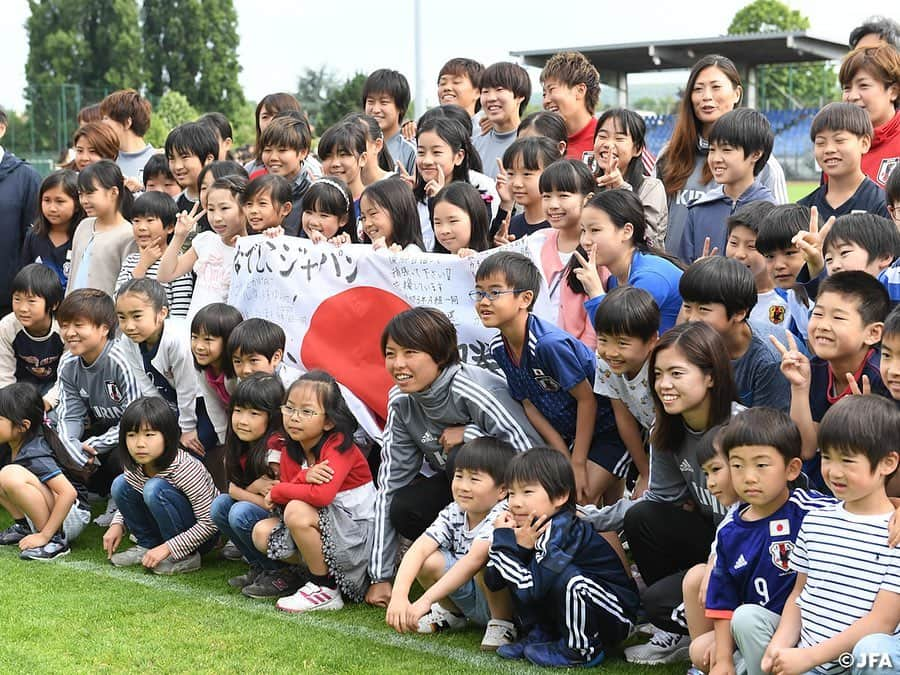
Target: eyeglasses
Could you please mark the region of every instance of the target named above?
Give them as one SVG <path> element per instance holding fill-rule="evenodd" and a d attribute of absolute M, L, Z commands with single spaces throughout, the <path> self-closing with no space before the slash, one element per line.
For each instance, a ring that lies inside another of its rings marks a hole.
<path fill-rule="evenodd" d="M 493 302 L 503 295 L 512 293 L 514 294 L 523 292 L 528 289 L 521 289 L 499 290 L 493 289 L 488 291 L 476 290 L 471 291 L 467 294 L 471 300 L 478 302 L 483 299 L 487 299 L 489 302 Z"/>
<path fill-rule="evenodd" d="M 900 205 L 888 205 L 887 208 L 893 219 L 895 223 L 900 224 Z"/>
<path fill-rule="evenodd" d="M 288 405 L 282 405 L 280 408 L 284 416 L 290 419 L 298 416 L 304 418 L 312 418 L 324 414 L 323 412 L 318 411 L 306 408 L 298 409 L 299 408 L 294 408 Z"/>

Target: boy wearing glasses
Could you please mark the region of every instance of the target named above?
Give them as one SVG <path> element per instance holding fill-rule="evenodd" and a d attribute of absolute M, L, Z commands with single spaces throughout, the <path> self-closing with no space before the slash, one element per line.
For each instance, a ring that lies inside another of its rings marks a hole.
<path fill-rule="evenodd" d="M 480 265 L 476 274 L 476 290 L 470 294 L 476 302 L 476 309 L 484 326 L 498 329 L 500 333 L 491 343 L 491 354 L 505 373 L 511 396 L 522 403 L 527 417 L 547 445 L 558 450 L 571 462 L 575 474 L 578 504 L 594 503 L 626 473 L 632 460 L 619 435 L 609 399 L 594 393 L 593 385 L 596 366 L 594 354 L 579 340 L 550 323 L 530 314 L 540 288 L 541 275 L 534 263 L 524 255 L 511 252 L 499 252 L 486 258 Z"/>

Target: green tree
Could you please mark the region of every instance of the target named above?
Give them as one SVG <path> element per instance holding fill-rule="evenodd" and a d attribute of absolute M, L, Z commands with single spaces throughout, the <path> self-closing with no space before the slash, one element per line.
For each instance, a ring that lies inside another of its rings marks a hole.
<path fill-rule="evenodd" d="M 142 9 L 143 23 L 142 29 L 148 76 L 148 89 L 152 95 L 161 96 L 170 90 L 183 92 L 193 106 L 202 111 L 219 111 L 230 117 L 235 116 L 245 103 L 244 95 L 237 78 L 241 69 L 237 57 L 239 38 L 237 32 L 237 17 L 232 0 L 144 0 Z"/>
<path fill-rule="evenodd" d="M 143 83 L 143 64 L 137 0 L 29 0 L 30 15 L 25 25 L 30 44 L 25 74 L 29 85 L 26 91 L 39 149 L 57 149 L 68 145 L 78 109 L 83 105 L 95 101 L 98 94 L 126 87 L 141 88 Z M 87 87 L 93 92 L 89 97 L 84 94 Z"/>
<path fill-rule="evenodd" d="M 322 127 L 321 113 L 331 94 L 341 84 L 338 80 L 334 71 L 324 64 L 315 69 L 306 67 L 298 79 L 296 97 L 307 114 L 312 125 L 316 127 Z"/>
<path fill-rule="evenodd" d="M 328 99 L 322 107 L 319 116 L 319 123 L 316 133 L 320 134 L 329 126 L 333 125 L 349 112 L 360 111 L 363 86 L 366 79 L 366 74 L 358 73 L 348 79 L 328 92 Z"/>
<path fill-rule="evenodd" d="M 152 115 L 150 128 L 145 136 L 145 140 L 156 147 L 163 147 L 168 133 L 178 125 L 194 120 L 199 116 L 197 111 L 183 94 L 174 90 L 168 90 L 159 100 Z"/>
<path fill-rule="evenodd" d="M 818 62 L 801 63 L 758 67 L 758 78 L 760 107 L 771 109 L 786 109 L 798 107 L 817 107 L 835 98 L 838 92 L 834 68 L 826 63 Z M 806 31 L 810 26 L 809 19 L 778 0 L 756 0 L 736 13 L 728 29 L 728 35 L 788 31 Z"/>

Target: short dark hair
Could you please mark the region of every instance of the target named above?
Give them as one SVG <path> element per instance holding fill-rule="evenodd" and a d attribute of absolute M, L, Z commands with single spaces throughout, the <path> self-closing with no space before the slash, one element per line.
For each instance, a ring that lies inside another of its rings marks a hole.
<path fill-rule="evenodd" d="M 892 309 L 892 310 L 885 319 L 883 331 L 883 338 L 889 335 L 900 335 L 900 305 L 898 305 Z"/>
<path fill-rule="evenodd" d="M 156 191 L 151 191 L 143 193 L 136 198 L 132 207 L 131 215 L 132 220 L 137 217 L 156 217 L 161 221 L 164 227 L 174 227 L 177 216 L 177 204 L 168 194 Z"/>
<path fill-rule="evenodd" d="M 472 59 L 461 57 L 449 59 L 441 68 L 438 75 L 438 83 L 440 78 L 446 75 L 464 76 L 468 78 L 475 89 L 480 89 L 481 76 L 485 68 L 481 63 Z M 475 111 L 480 111 L 480 97 L 476 97 L 475 104 Z"/>
<path fill-rule="evenodd" d="M 509 62 L 499 62 L 487 67 L 482 74 L 480 88 L 497 88 L 501 87 L 511 91 L 514 97 L 522 97 L 523 99 L 519 107 L 519 116 L 523 114 L 529 102 L 531 94 L 531 82 L 527 71 L 520 65 Z"/>
<path fill-rule="evenodd" d="M 271 360 L 276 352 L 285 350 L 286 338 L 284 330 L 274 322 L 260 318 L 248 318 L 243 321 L 232 330 L 227 341 L 227 355 L 229 359 L 236 353 L 243 355 L 259 354 Z"/>
<path fill-rule="evenodd" d="M 546 63 L 540 75 L 540 80 L 543 84 L 546 79 L 556 79 L 570 88 L 583 83 L 586 87 L 584 102 L 589 113 L 593 114 L 600 95 L 600 76 L 596 67 L 579 51 L 565 51 L 554 54 Z"/>
<path fill-rule="evenodd" d="M 340 122 L 327 128 L 320 138 L 317 148 L 318 157 L 323 161 L 334 154 L 345 152 L 357 158 L 367 151 L 366 131 L 356 122 Z"/>
<path fill-rule="evenodd" d="M 562 143 L 568 144 L 568 134 L 564 119 L 559 113 L 548 111 L 538 111 L 529 114 L 522 119 L 517 129 L 517 136 L 521 136 L 522 132 L 533 127 L 537 134 L 548 138 L 557 144 Z"/>
<path fill-rule="evenodd" d="M 381 336 L 381 352 L 385 355 L 388 338 L 403 347 L 412 348 L 428 354 L 440 368 L 459 363 L 460 359 L 457 344 L 457 331 L 447 316 L 438 309 L 427 307 L 415 307 L 398 314 L 389 321 Z"/>
<path fill-rule="evenodd" d="M 726 420 L 717 426 L 715 432 L 707 434 L 703 437 L 696 451 L 696 462 L 701 467 L 715 457 L 718 457 L 727 463 L 727 454 L 723 452 L 722 445 L 722 441 L 725 432 L 729 424 L 729 420 Z"/>
<path fill-rule="evenodd" d="M 868 18 L 865 22 L 851 31 L 848 42 L 851 49 L 855 49 L 861 39 L 867 35 L 874 34 L 878 35 L 882 40 L 896 49 L 900 49 L 900 25 L 895 21 L 887 17 L 881 16 L 873 16 Z"/>
<path fill-rule="evenodd" d="M 152 108 L 150 102 L 133 89 L 125 89 L 116 91 L 106 96 L 100 104 L 100 114 L 124 125 L 130 117 L 132 133 L 143 138 L 150 126 Z"/>
<path fill-rule="evenodd" d="M 776 207 L 773 203 L 762 200 L 757 200 L 746 204 L 737 209 L 726 221 L 728 235 L 732 232 L 734 228 L 740 226 L 749 229 L 753 232 L 758 235 L 760 225 L 767 216 Z"/>
<path fill-rule="evenodd" d="M 871 139 L 874 134 L 872 123 L 868 113 L 863 109 L 853 103 L 833 102 L 824 106 L 814 117 L 810 129 L 810 138 L 814 143 L 817 136 L 825 131 L 837 132 L 845 131 L 859 137 L 866 136 Z"/>
<path fill-rule="evenodd" d="M 745 265 L 734 259 L 721 256 L 712 256 L 695 261 L 682 275 L 679 284 L 679 291 L 684 302 L 711 303 L 724 305 L 728 319 L 742 311 L 746 312 L 745 320 L 749 318 L 749 314 L 758 301 L 758 297 L 755 280 L 751 271 Z"/>
<path fill-rule="evenodd" d="M 587 196 L 593 193 L 597 188 L 597 183 L 591 171 L 583 161 L 572 159 L 558 159 L 545 166 L 539 178 L 539 189 L 541 193 L 557 191 Z"/>
<path fill-rule="evenodd" d="M 504 152 L 502 160 L 504 166 L 508 171 L 518 160 L 526 171 L 541 171 L 560 159 L 559 149 L 555 143 L 548 138 L 541 136 L 534 136 L 515 140 Z"/>
<path fill-rule="evenodd" d="M 447 202 L 466 212 L 469 217 L 470 225 L 470 238 L 467 247 L 476 251 L 484 251 L 490 249 L 492 245 L 489 232 L 490 228 L 489 216 L 480 192 L 471 183 L 460 181 L 455 181 L 448 184 L 443 188 L 430 200 L 429 205 L 431 220 L 434 221 L 434 211 L 440 202 Z M 437 253 L 448 253 L 448 250 L 436 239 L 433 251 Z"/>
<path fill-rule="evenodd" d="M 214 111 L 205 113 L 199 117 L 196 121 L 207 126 L 222 140 L 233 138 L 233 132 L 232 127 L 228 119 L 223 113 Z"/>
<path fill-rule="evenodd" d="M 63 299 L 64 293 L 58 274 L 48 266 L 38 263 L 32 263 L 23 267 L 13 278 L 10 291 L 11 295 L 18 293 L 40 297 L 44 299 L 46 312 L 51 315 L 56 311 Z"/>
<path fill-rule="evenodd" d="M 660 324 L 660 310 L 653 296 L 643 289 L 629 285 L 624 285 L 611 290 L 603 299 L 597 308 L 594 319 L 594 327 L 596 334 L 619 336 L 636 337 L 646 342 L 659 333 Z"/>
<path fill-rule="evenodd" d="M 732 417 L 721 439 L 723 453 L 727 456 L 734 448 L 742 446 L 773 446 L 784 459 L 786 464 L 793 459 L 801 457 L 802 440 L 798 427 L 787 414 L 782 411 L 766 407 L 758 407 L 745 410 Z"/>
<path fill-rule="evenodd" d="M 272 201 L 280 205 L 288 203 L 292 203 L 292 186 L 290 182 L 282 176 L 271 174 L 262 174 L 251 180 L 247 185 L 241 197 L 241 203 L 244 204 L 254 197 L 268 193 Z"/>
<path fill-rule="evenodd" d="M 176 127 L 168 135 L 165 142 L 165 154 L 167 158 L 172 158 L 177 153 L 196 156 L 202 164 L 218 159 L 219 143 L 214 133 L 207 125 L 197 122 L 189 122 Z"/>
<path fill-rule="evenodd" d="M 60 304 L 57 313 L 57 319 L 60 324 L 67 323 L 80 318 L 89 321 L 96 326 L 106 326 L 109 331 L 109 337 L 112 338 L 115 334 L 115 329 L 118 323 L 113 300 L 107 293 L 98 289 L 84 288 L 73 291 Z"/>
<path fill-rule="evenodd" d="M 125 470 L 135 472 L 139 466 L 127 449 L 127 434 L 146 428 L 160 432 L 163 437 L 163 454 L 152 462 L 157 472 L 168 468 L 175 459 L 178 452 L 181 433 L 176 414 L 165 400 L 158 396 L 146 396 L 134 400 L 126 408 L 119 421 L 119 438 L 118 449 L 119 457 Z"/>
<path fill-rule="evenodd" d="M 567 502 L 562 506 L 565 510 L 574 511 L 576 507 L 576 490 L 574 474 L 571 464 L 559 451 L 548 447 L 538 446 L 518 454 L 510 461 L 505 476 L 506 486 L 536 483 L 540 484 L 551 500 L 567 496 Z"/>
<path fill-rule="evenodd" d="M 840 243 L 852 243 L 856 244 L 866 251 L 868 256 L 867 263 L 871 263 L 877 258 L 886 257 L 893 261 L 900 253 L 900 235 L 895 224 L 886 218 L 872 213 L 851 213 L 837 217 L 823 242 L 823 251 Z"/>
<path fill-rule="evenodd" d="M 885 288 L 876 278 L 865 272 L 859 271 L 842 271 L 829 276 L 821 282 L 817 297 L 821 298 L 823 294 L 830 292 L 850 297 L 858 303 L 856 308 L 860 315 L 864 325 L 868 325 L 884 321 L 890 312 L 891 304 L 889 294 Z"/>
<path fill-rule="evenodd" d="M 469 441 L 462 445 L 455 455 L 453 462 L 453 467 L 456 471 L 466 469 L 473 471 L 482 471 L 490 475 L 496 484 L 503 484 L 507 468 L 510 462 L 516 455 L 516 450 L 510 443 L 493 437 L 481 437 Z"/>
<path fill-rule="evenodd" d="M 511 251 L 500 251 L 488 256 L 480 263 L 475 276 L 476 282 L 493 275 L 503 275 L 507 283 L 518 292 L 532 291 L 532 300 L 528 308 L 530 312 L 540 292 L 542 278 L 540 271 L 532 260 L 523 254 Z"/>
<path fill-rule="evenodd" d="M 305 118 L 284 115 L 274 118 L 261 134 L 257 151 L 261 155 L 262 151 L 267 147 L 279 148 L 284 147 L 289 148 L 299 153 L 310 150 L 312 139 L 311 128 Z"/>
<path fill-rule="evenodd" d="M 175 180 L 169 167 L 168 158 L 162 153 L 154 153 L 148 160 L 144 167 L 142 176 L 144 185 L 146 188 L 147 181 L 161 175 L 166 179 L 171 180 Z"/>
<path fill-rule="evenodd" d="M 773 207 L 759 225 L 757 233 L 756 245 L 757 251 L 763 255 L 794 248 L 792 240 L 797 233 L 808 228 L 810 219 L 810 208 L 799 204 L 784 204 Z"/>
<path fill-rule="evenodd" d="M 822 451 L 834 450 L 843 455 L 851 455 L 862 454 L 866 456 L 873 472 L 877 464 L 891 452 L 900 452 L 900 413 L 894 401 L 878 395 L 845 396 L 833 405 L 824 415 L 819 425 L 818 444 Z M 893 473 L 885 479 L 889 482 Z"/>
<path fill-rule="evenodd" d="M 129 293 L 139 295 L 145 295 L 155 312 L 160 312 L 164 307 L 168 308 L 169 304 L 168 295 L 165 287 L 160 282 L 155 279 L 146 277 L 140 278 L 133 278 L 124 283 L 116 292 L 116 300 Z"/>
<path fill-rule="evenodd" d="M 233 160 L 215 160 L 203 166 L 198 176 L 198 186 L 202 186 L 205 178 L 210 173 L 214 180 L 228 176 L 237 176 L 249 181 L 249 176 L 245 168 L 239 163 Z"/>
<path fill-rule="evenodd" d="M 371 73 L 364 82 L 361 97 L 361 106 L 365 106 L 366 99 L 377 94 L 387 94 L 393 99 L 399 113 L 400 121 L 405 116 L 410 103 L 411 97 L 409 84 L 405 76 L 397 71 L 389 69 L 380 69 Z"/>
<path fill-rule="evenodd" d="M 190 331 L 192 335 L 205 333 L 213 337 L 221 338 L 226 347 L 221 359 L 221 370 L 228 377 L 233 378 L 235 374 L 231 358 L 231 353 L 227 351 L 227 346 L 231 332 L 244 320 L 241 312 L 234 307 L 225 303 L 211 303 L 200 309 L 191 320 Z M 197 370 L 204 370 L 197 362 L 194 356 L 194 365 Z"/>
<path fill-rule="evenodd" d="M 758 176 L 766 165 L 771 154 L 774 141 L 774 133 L 768 119 L 759 111 L 748 108 L 737 108 L 722 115 L 712 126 L 708 139 L 710 144 L 726 144 L 743 149 L 745 157 L 757 151 L 761 152 L 761 156 L 754 165 L 753 175 Z"/>
<path fill-rule="evenodd" d="M 316 211 L 336 216 L 339 220 L 346 217 L 346 223 L 338 229 L 338 233 L 346 233 L 350 238 L 351 243 L 358 243 L 357 222 L 356 211 L 351 191 L 344 181 L 339 178 L 329 176 L 315 181 L 303 195 L 302 211 Z"/>

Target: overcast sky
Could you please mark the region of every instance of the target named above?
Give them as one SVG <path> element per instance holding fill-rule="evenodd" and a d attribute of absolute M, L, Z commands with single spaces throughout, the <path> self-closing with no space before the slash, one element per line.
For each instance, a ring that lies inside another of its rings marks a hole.
<path fill-rule="evenodd" d="M 669 2 L 650 0 L 624 4 L 600 0 L 569 0 L 565 3 L 530 0 L 493 2 L 482 0 L 423 1 L 424 78 L 428 105 L 435 103 L 434 82 L 441 64 L 455 56 L 468 56 L 487 64 L 509 58 L 509 52 L 652 40 L 700 38 L 724 34 L 735 12 L 747 2 Z M 240 38 L 239 59 L 243 69 L 239 77 L 248 99 L 255 100 L 272 91 L 294 91 L 298 75 L 306 68 L 326 64 L 345 76 L 386 66 L 405 73 L 414 87 L 413 0 L 302 2 L 295 0 L 235 0 Z M 28 16 L 27 0 L 1 0 L 0 5 L 0 43 L 3 47 L 3 65 L 0 69 L 0 104 L 15 109 L 23 109 L 24 69 L 28 46 L 23 24 Z M 820 0 L 790 0 L 787 4 L 811 18 L 810 35 L 845 43 L 850 30 L 871 14 L 891 14 L 900 19 L 897 3 L 884 0 L 856 0 L 852 3 L 824 3 Z M 566 7 L 565 16 L 548 15 L 547 7 Z M 661 76 L 651 74 L 640 77 L 644 80 Z M 624 8 L 634 8 L 632 16 Z"/>

